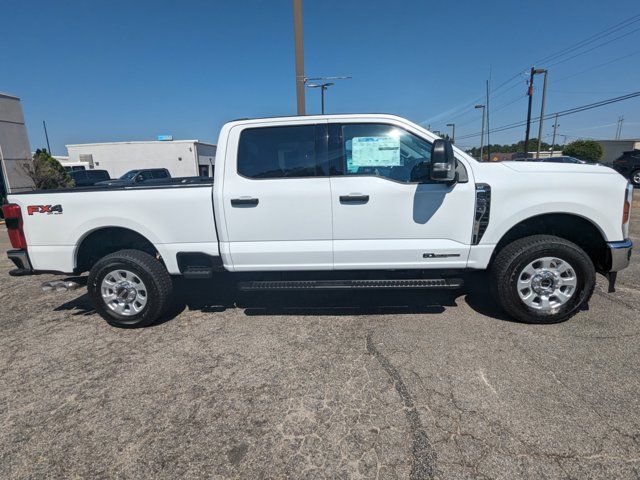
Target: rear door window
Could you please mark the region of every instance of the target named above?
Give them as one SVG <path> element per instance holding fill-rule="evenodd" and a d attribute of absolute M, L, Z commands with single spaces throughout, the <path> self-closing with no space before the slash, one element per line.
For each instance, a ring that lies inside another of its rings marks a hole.
<path fill-rule="evenodd" d="M 238 172 L 242 176 L 253 179 L 294 178 L 321 176 L 327 174 L 318 163 L 316 152 L 316 129 L 314 125 L 252 128 L 243 130 L 240 135 L 237 164 Z"/>

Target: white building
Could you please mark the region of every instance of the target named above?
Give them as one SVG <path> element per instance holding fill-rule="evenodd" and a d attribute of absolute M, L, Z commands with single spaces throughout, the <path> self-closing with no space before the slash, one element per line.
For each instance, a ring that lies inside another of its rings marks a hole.
<path fill-rule="evenodd" d="M 66 145 L 68 152 L 68 160 L 61 162 L 64 166 L 82 165 L 89 169 L 106 169 L 112 178 L 117 178 L 131 170 L 153 168 L 164 168 L 168 169 L 172 177 L 201 176 L 213 176 L 213 166 L 215 162 L 216 146 L 196 140 L 166 140 L 161 141 L 138 141 Z"/>

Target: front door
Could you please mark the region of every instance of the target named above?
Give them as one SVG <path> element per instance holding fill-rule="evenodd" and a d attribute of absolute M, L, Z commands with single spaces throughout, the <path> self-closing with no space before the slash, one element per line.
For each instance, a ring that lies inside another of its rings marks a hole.
<path fill-rule="evenodd" d="M 222 232 L 220 245 L 223 255 L 229 253 L 234 271 L 286 270 L 327 270 L 333 267 L 332 251 L 330 183 L 326 166 L 320 159 L 326 152 L 326 123 L 318 124 L 303 120 L 296 125 L 272 126 L 237 126 L 230 131 L 222 194 L 226 231 Z"/>
<path fill-rule="evenodd" d="M 340 174 L 331 177 L 331 191 L 333 211 L 334 269 L 465 268 L 471 240 L 475 194 L 473 182 L 458 183 L 450 185 L 428 181 L 424 184 L 424 170 L 430 163 L 431 143 L 408 125 L 389 123 L 352 123 L 330 124 L 331 155 L 334 159 L 334 170 Z"/>

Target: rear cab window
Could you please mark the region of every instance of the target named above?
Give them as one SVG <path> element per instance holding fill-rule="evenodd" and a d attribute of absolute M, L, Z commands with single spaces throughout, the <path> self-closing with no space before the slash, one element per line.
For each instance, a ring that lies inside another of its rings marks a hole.
<path fill-rule="evenodd" d="M 267 179 L 313 177 L 327 175 L 327 171 L 320 160 L 320 148 L 318 148 L 318 130 L 327 129 L 324 125 L 306 125 L 248 128 L 243 130 L 240 135 L 237 162 L 238 173 L 246 178 L 255 179 Z"/>

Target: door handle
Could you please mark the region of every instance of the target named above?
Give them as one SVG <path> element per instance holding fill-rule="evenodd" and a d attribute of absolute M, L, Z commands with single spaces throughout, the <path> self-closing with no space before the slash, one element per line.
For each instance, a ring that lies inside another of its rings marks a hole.
<path fill-rule="evenodd" d="M 243 205 L 254 206 L 258 205 L 259 201 L 259 199 L 258 198 L 246 197 L 239 197 L 241 198 L 237 198 L 231 199 L 231 205 L 234 206 L 241 206 Z"/>
<path fill-rule="evenodd" d="M 339 198 L 341 203 L 368 203 L 369 199 L 369 195 L 357 194 L 351 194 L 347 195 L 341 195 Z"/>

